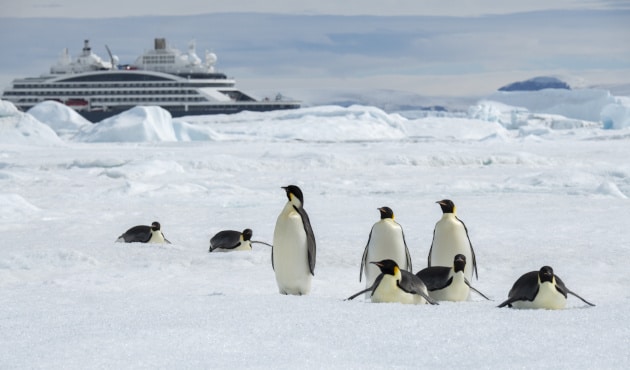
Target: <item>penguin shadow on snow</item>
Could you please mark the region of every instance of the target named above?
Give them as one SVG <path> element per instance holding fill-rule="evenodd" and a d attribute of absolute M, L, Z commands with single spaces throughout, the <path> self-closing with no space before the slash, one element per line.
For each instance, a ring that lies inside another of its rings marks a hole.
<path fill-rule="evenodd" d="M 262 244 L 271 247 L 271 245 L 265 242 L 252 240 L 253 232 L 251 229 L 247 228 L 241 232 L 233 230 L 224 230 L 220 231 L 210 238 L 210 244 L 208 252 L 248 251 L 252 251 L 252 244 Z"/>

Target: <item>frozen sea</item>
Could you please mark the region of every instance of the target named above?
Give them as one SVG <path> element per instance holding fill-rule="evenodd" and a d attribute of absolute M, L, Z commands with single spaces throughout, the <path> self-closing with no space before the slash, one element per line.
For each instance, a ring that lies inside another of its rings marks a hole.
<path fill-rule="evenodd" d="M 627 100 L 616 100 L 602 93 L 583 93 L 572 110 L 569 99 L 548 92 L 515 101 L 513 95 L 481 102 L 462 115 L 403 115 L 368 106 L 319 106 L 287 111 L 173 119 L 158 107 L 140 107 L 92 126 L 60 104 L 49 102 L 21 114 L 9 102 L 0 102 L 0 369 L 103 369 L 206 368 L 342 369 L 444 368 L 503 369 L 626 369 L 630 360 L 630 327 L 627 321 L 630 278 L 630 127 Z M 404 230 L 415 271 L 425 267 L 434 225 L 442 214 L 436 200 L 451 198 L 468 228 L 477 256 L 479 277 L 472 285 L 493 299 L 489 302 L 474 294 L 469 302 L 429 305 L 373 304 L 361 297 L 349 302 L 344 299 L 363 288 L 359 280 L 360 261 L 372 224 L 379 219 L 378 207 L 390 206 Z M 280 186 L 300 185 L 317 241 L 317 263 L 310 296 L 281 296 L 276 286 L 269 247 L 259 244 L 250 252 L 208 253 L 209 238 L 220 230 L 252 228 L 255 239 L 271 243 L 275 221 L 287 198 Z M 560 311 L 497 309 L 518 276 L 549 264 L 571 289 L 596 305 L 592 308 L 570 295 L 566 309 Z M 170 245 L 113 242 L 129 227 L 159 221 Z M 557 104 L 548 105 L 552 94 Z"/>

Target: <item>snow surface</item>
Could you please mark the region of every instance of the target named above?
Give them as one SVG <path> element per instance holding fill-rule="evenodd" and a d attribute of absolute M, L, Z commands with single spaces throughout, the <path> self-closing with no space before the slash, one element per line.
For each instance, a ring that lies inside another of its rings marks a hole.
<path fill-rule="evenodd" d="M 630 161 L 630 129 L 627 124 L 605 130 L 602 123 L 485 100 L 462 116 L 408 118 L 366 106 L 326 106 L 287 111 L 173 119 L 158 107 L 141 107 L 94 125 L 87 125 L 61 105 L 50 104 L 43 115 L 17 112 L 8 102 L 0 102 L 0 121 L 0 368 L 82 369 L 87 368 L 473 368 L 626 368 L 630 357 L 630 328 L 627 323 L 630 245 Z M 466 222 L 477 256 L 480 277 L 472 285 L 493 299 L 425 306 L 370 303 L 361 299 L 343 300 L 364 287 L 358 280 L 360 260 L 372 224 L 378 220 L 378 206 L 391 206 L 404 229 L 416 271 L 425 266 L 434 226 L 442 214 L 436 201 L 447 197 L 455 201 L 459 217 Z M 271 242 L 276 217 L 287 200 L 281 186 L 297 183 L 302 189 L 319 248 L 312 293 L 301 297 L 279 295 L 270 262 L 270 248 L 257 244 L 252 252 L 208 253 L 209 238 L 220 230 L 252 228 L 255 240 Z M 598 306 L 590 308 L 572 296 L 562 311 L 497 309 L 519 275 L 549 264 L 571 289 Z M 159 221 L 170 245 L 122 244 L 113 241 L 129 227 Z M 615 111 L 616 122 L 627 121 L 627 112 Z"/>

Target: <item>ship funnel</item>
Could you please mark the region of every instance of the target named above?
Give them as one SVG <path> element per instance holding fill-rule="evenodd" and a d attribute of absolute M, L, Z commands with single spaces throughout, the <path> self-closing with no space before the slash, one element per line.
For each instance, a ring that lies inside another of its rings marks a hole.
<path fill-rule="evenodd" d="M 166 48 L 166 42 L 165 38 L 155 38 L 154 43 L 154 49 L 157 50 L 165 50 Z"/>

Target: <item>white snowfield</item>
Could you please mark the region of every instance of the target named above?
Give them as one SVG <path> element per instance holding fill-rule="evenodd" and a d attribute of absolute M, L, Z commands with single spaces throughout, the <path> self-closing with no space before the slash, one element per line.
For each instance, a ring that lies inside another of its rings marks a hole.
<path fill-rule="evenodd" d="M 18 112 L 10 103 L 0 102 L 0 369 L 272 368 L 281 369 L 471 368 L 504 369 L 625 369 L 630 359 L 630 326 L 627 319 L 630 277 L 630 128 L 627 99 L 585 91 L 598 101 L 582 102 L 600 111 L 581 115 L 503 100 L 484 100 L 463 115 L 411 119 L 368 106 L 324 106 L 285 111 L 173 119 L 158 107 L 141 107 L 93 125 L 58 103 L 44 103 L 27 113 Z M 459 217 L 466 223 L 477 257 L 479 278 L 471 283 L 493 301 L 473 294 L 470 302 L 431 305 L 373 304 L 361 296 L 351 301 L 343 300 L 364 287 L 358 280 L 361 257 L 371 227 L 378 219 L 377 207 L 390 206 L 404 230 L 415 272 L 425 267 L 435 222 L 442 216 L 436 201 L 446 198 L 456 202 Z M 300 185 L 317 242 L 317 263 L 309 296 L 280 296 L 272 270 L 270 248 L 256 243 L 252 252 L 208 253 L 209 238 L 220 230 L 252 228 L 254 240 L 271 242 L 276 218 L 287 200 L 282 185 Z M 498 308 L 518 276 L 549 264 L 570 289 L 598 306 L 592 308 L 570 295 L 565 309 L 556 311 Z M 170 244 L 115 243 L 116 238 L 129 227 L 159 221 Z M 568 107 L 555 95 L 557 106 Z"/>

